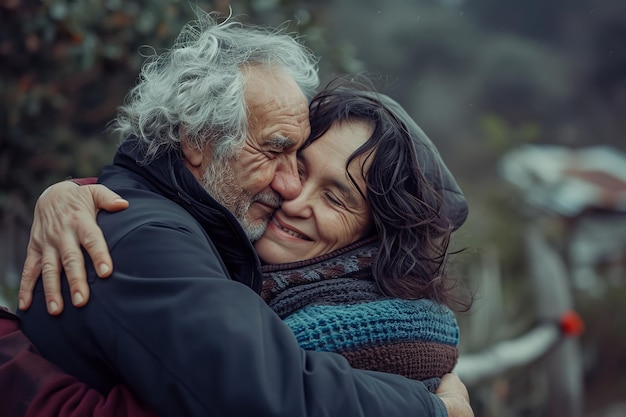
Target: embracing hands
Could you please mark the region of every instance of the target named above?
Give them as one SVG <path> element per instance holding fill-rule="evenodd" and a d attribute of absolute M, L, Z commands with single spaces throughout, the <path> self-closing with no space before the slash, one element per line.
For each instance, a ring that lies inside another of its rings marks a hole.
<path fill-rule="evenodd" d="M 112 191 L 102 185 L 95 184 L 79 186 L 70 180 L 51 185 L 38 199 L 19 291 L 19 310 L 25 310 L 30 307 L 34 288 L 38 278 L 42 276 L 48 312 L 53 315 L 59 315 L 64 307 L 60 289 L 61 271 L 65 271 L 72 296 L 72 304 L 78 307 L 86 305 L 89 297 L 89 288 L 87 284 L 84 258 L 80 247 L 83 246 L 92 260 L 99 278 L 106 278 L 111 274 L 113 266 L 106 241 L 96 221 L 97 212 L 101 209 L 111 212 L 119 211 L 128 207 L 128 202 Z M 449 417 L 474 417 L 467 389 L 457 376 L 453 374 L 444 375 L 436 393 L 443 402 Z"/>
<path fill-rule="evenodd" d="M 112 212 L 122 210 L 128 207 L 128 202 L 104 186 L 96 184 L 80 186 L 70 181 L 65 181 L 50 186 L 39 198 L 36 204 L 34 218 L 19 290 L 19 310 L 26 310 L 31 306 L 33 290 L 41 273 L 44 284 L 44 289 L 48 312 L 54 315 L 60 314 L 63 309 L 63 301 L 60 291 L 60 271 L 65 271 L 72 296 L 72 301 L 75 306 L 82 306 L 87 303 L 89 296 L 89 288 L 87 284 L 84 260 L 81 244 L 93 261 L 99 277 L 107 278 L 112 272 L 112 262 L 106 242 L 102 233 L 96 222 L 96 214 L 101 209 Z"/>

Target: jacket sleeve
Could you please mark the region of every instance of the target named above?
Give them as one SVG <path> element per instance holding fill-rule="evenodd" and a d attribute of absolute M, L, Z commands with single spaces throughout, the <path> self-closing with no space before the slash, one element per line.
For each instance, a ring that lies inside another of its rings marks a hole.
<path fill-rule="evenodd" d="M 89 273 L 91 297 L 86 308 L 67 308 L 60 320 L 48 318 L 43 306 L 33 323 L 49 320 L 50 326 L 69 324 L 61 330 L 79 350 L 83 346 L 99 346 L 96 351 L 74 353 L 77 357 L 88 354 L 111 367 L 132 390 L 161 416 L 338 416 L 372 416 L 425 417 L 445 415 L 441 402 L 420 383 L 397 375 L 351 369 L 344 357 L 333 353 L 306 351 L 300 348 L 292 332 L 257 294 L 244 285 L 230 280 L 213 246 L 200 236 L 170 224 L 147 224 L 134 230 L 110 248 L 116 266 L 113 275 L 105 280 L 95 278 L 95 274 Z M 44 305 L 40 288 L 35 295 L 35 304 Z"/>
<path fill-rule="evenodd" d="M 119 386 L 113 389 L 106 397 L 65 373 L 42 357 L 32 343 L 19 329 L 18 318 L 4 311 L 0 311 L 0 398 L 0 415 L 8 417 L 105 417 L 113 415 L 121 417 L 154 417 L 155 414 L 139 402 L 125 386 Z"/>

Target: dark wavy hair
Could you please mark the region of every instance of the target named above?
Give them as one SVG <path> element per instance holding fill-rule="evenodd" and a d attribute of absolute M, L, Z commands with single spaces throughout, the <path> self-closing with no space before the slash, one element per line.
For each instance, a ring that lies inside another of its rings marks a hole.
<path fill-rule="evenodd" d="M 393 111 L 385 102 L 389 98 L 374 91 L 371 85 L 361 80 L 357 81 L 343 78 L 332 82 L 313 99 L 310 105 L 311 135 L 304 147 L 323 135 L 335 124 L 354 121 L 366 122 L 373 127 L 373 132 L 367 141 L 352 154 L 346 163 L 346 170 L 353 183 L 371 207 L 374 225 L 372 232 L 379 239 L 379 251 L 372 267 L 373 276 L 382 293 L 389 296 L 407 299 L 427 298 L 448 305 L 452 302 L 445 279 L 445 269 L 451 232 L 458 226 L 444 213 L 442 188 L 437 175 L 433 178 L 426 178 L 424 169 L 420 164 L 418 154 L 432 151 L 408 127 L 399 114 Z M 366 190 L 361 190 L 347 169 L 350 163 L 361 155 L 366 156 L 360 170 L 366 184 Z"/>

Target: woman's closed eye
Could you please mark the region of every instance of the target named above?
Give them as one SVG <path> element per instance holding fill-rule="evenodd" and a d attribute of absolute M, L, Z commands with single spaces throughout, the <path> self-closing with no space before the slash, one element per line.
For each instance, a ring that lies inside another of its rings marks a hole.
<path fill-rule="evenodd" d="M 326 192 L 325 195 L 326 199 L 330 202 L 329 203 L 333 205 L 341 208 L 345 208 L 345 204 L 338 198 L 332 193 L 328 192 Z"/>

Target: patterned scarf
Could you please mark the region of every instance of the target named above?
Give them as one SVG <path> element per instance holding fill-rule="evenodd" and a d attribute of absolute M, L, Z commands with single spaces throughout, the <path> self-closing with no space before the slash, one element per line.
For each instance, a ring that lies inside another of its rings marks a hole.
<path fill-rule="evenodd" d="M 353 244 L 332 253 L 308 260 L 286 264 L 263 266 L 264 280 L 261 295 L 268 304 L 292 329 L 301 347 L 308 350 L 329 351 L 341 354 L 356 368 L 393 373 L 424 381 L 430 390 L 435 389 L 442 375 L 452 371 L 458 356 L 457 350 L 459 331 L 454 314 L 446 307 L 427 299 L 405 300 L 383 296 L 370 274 L 377 251 L 376 239 L 368 239 Z"/>

